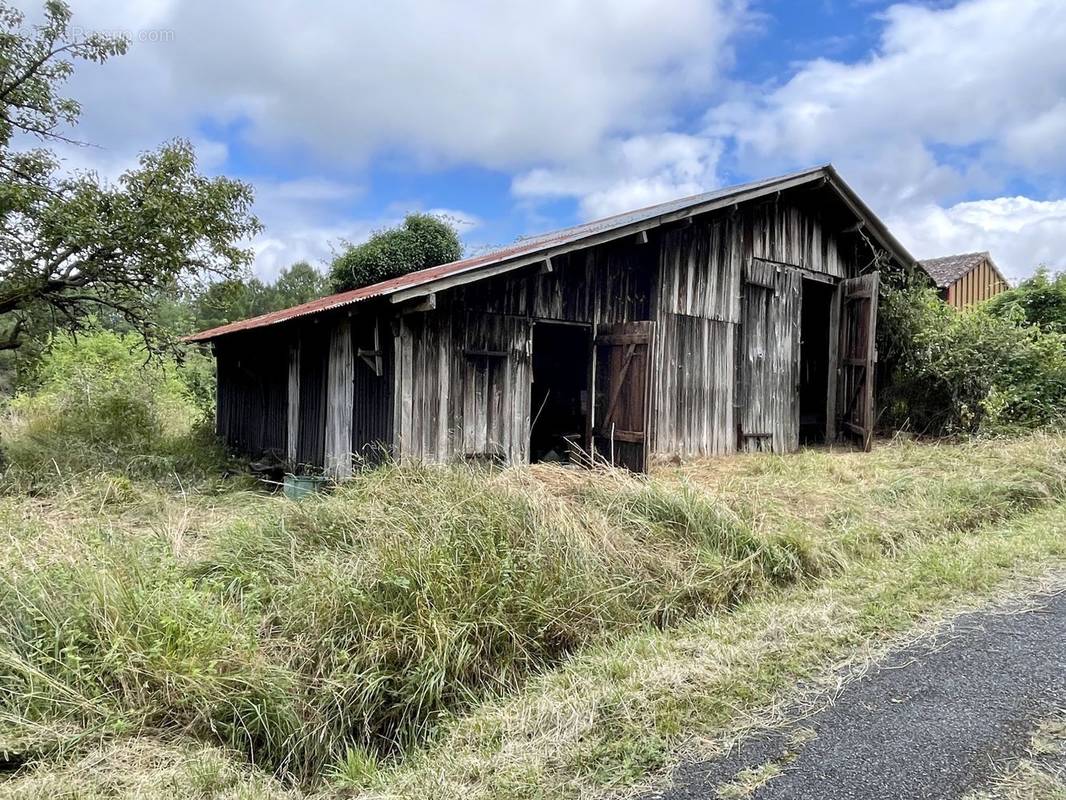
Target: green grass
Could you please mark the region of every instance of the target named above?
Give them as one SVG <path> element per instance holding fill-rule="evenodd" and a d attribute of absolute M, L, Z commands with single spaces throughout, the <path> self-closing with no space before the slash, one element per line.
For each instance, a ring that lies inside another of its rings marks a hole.
<path fill-rule="evenodd" d="M 375 798 L 590 798 L 665 781 L 669 768 L 684 756 L 711 757 L 752 725 L 774 724 L 786 702 L 804 702 L 800 684 L 814 687 L 848 661 L 865 658 L 934 617 L 992 597 L 1024 576 L 1038 577 L 1051 567 L 1066 568 L 1066 508 L 1059 505 L 1015 521 L 908 546 L 893 557 L 868 561 L 820 583 L 779 590 L 726 614 L 716 614 L 668 631 L 636 636 L 584 653 L 560 669 L 533 681 L 522 694 L 456 719 L 431 747 L 421 751 L 380 778 Z"/>
<path fill-rule="evenodd" d="M 730 459 L 664 470 L 649 482 L 622 473 L 588 474 L 548 468 L 499 472 L 386 468 L 361 476 L 333 495 L 296 504 L 247 493 L 173 492 L 115 477 L 58 484 L 45 496 L 0 496 L 0 750 L 31 761 L 0 795 L 40 798 L 51 775 L 66 774 L 86 797 L 105 791 L 111 767 L 82 771 L 78 765 L 142 758 L 135 780 L 182 782 L 201 760 L 228 764 L 227 785 L 191 796 L 263 796 L 329 787 L 404 797 L 583 797 L 652 780 L 686 749 L 713 746 L 742 720 L 780 701 L 799 679 L 814 677 L 862 644 L 907 628 L 924 614 L 987 592 L 1020 569 L 1034 571 L 1064 554 L 1062 501 L 1066 496 L 1066 436 L 1039 436 L 947 447 L 899 443 L 867 455 L 820 452 Z M 173 749 L 182 768 L 156 776 Z"/>

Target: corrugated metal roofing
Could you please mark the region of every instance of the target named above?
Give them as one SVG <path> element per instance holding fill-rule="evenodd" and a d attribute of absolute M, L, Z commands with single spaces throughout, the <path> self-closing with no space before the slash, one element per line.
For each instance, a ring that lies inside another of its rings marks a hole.
<path fill-rule="evenodd" d="M 992 261 L 988 251 L 967 253 L 922 260 L 920 264 L 933 278 L 939 288 L 946 288 L 978 266 L 985 260 Z"/>
<path fill-rule="evenodd" d="M 534 255 L 551 256 L 553 249 L 568 247 L 599 235 L 643 225 L 658 218 L 700 213 L 716 206 L 728 205 L 731 200 L 747 200 L 805 183 L 826 180 L 867 224 L 877 239 L 899 260 L 912 265 L 914 260 L 829 164 L 768 179 L 724 188 L 663 203 L 524 239 L 504 248 L 458 261 L 414 272 L 371 285 L 317 299 L 304 304 L 210 329 L 187 337 L 186 342 L 206 341 L 230 334 L 276 324 L 420 287 L 430 291 L 434 282 L 468 273 L 475 279 L 477 273 L 492 267 L 525 260 Z"/>

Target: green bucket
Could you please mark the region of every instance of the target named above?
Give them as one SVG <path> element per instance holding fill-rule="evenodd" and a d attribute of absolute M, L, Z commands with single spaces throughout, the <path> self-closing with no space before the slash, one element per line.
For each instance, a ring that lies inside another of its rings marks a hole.
<path fill-rule="evenodd" d="M 297 475 L 290 473 L 285 473 L 283 483 L 283 493 L 287 499 L 298 500 L 323 490 L 328 482 L 328 477 L 312 475 Z"/>

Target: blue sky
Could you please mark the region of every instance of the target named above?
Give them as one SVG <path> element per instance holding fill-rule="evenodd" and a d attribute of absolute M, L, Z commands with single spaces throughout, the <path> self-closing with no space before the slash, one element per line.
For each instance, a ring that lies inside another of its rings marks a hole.
<path fill-rule="evenodd" d="M 671 198 L 832 161 L 918 258 L 987 248 L 1013 279 L 1029 274 L 1038 263 L 1066 266 L 1066 20 L 1066 2 L 1051 0 L 881 3 L 874 0 L 553 0 L 428 0 L 210 3 L 187 0 L 74 0 L 75 25 L 129 33 L 132 52 L 108 64 L 81 66 L 70 89 L 85 105 L 79 136 L 95 146 L 64 151 L 68 166 L 115 177 L 142 152 L 178 135 L 195 141 L 204 170 L 242 178 L 254 185 L 265 232 L 255 243 L 255 271 L 267 278 L 299 258 L 324 266 L 334 249 L 418 210 L 446 214 L 458 223 L 469 253 L 510 242 L 515 238 Z"/>

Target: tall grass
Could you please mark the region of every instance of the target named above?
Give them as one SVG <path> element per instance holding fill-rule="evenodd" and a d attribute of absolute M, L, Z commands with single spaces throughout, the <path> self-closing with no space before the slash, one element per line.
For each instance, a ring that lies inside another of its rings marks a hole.
<path fill-rule="evenodd" d="M 139 479 L 203 480 L 217 475 L 227 467 L 227 458 L 210 431 L 211 398 L 202 392 L 203 373 L 211 367 L 202 354 L 188 353 L 188 362 L 181 367 L 173 358 L 151 357 L 137 336 L 105 330 L 91 330 L 79 336 L 55 335 L 37 365 L 35 374 L 19 394 L 0 405 L 0 491 L 50 491 L 61 488 L 75 477 L 103 472 Z"/>
<path fill-rule="evenodd" d="M 496 472 L 468 469 L 411 469 L 388 466 L 360 476 L 331 495 L 295 504 L 266 499 L 239 503 L 228 522 L 191 526 L 178 543 L 151 515 L 134 524 L 107 507 L 53 524 L 13 501 L 0 509 L 9 555 L 0 558 L 0 749 L 27 754 L 82 750 L 100 737 L 175 732 L 230 748 L 285 778 L 311 782 L 327 774 L 353 783 L 432 737 L 444 721 L 490 698 L 502 696 L 593 643 L 675 625 L 765 594 L 775 586 L 816 579 L 912 540 L 932 539 L 1058 501 L 1066 495 L 1066 439 L 1041 436 L 948 449 L 898 444 L 869 456 L 808 453 L 797 456 L 744 458 L 671 470 L 649 481 L 618 473 L 576 473 L 557 468 Z"/>

